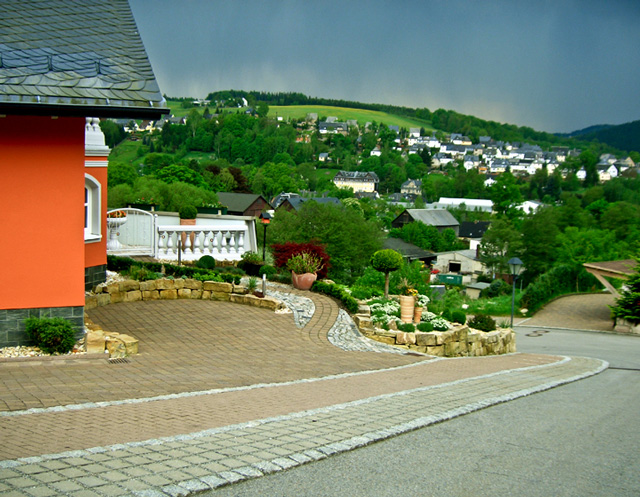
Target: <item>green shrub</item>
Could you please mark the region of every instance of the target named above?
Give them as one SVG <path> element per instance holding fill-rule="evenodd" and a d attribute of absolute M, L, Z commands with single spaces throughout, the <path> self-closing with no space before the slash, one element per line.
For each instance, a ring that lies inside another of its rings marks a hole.
<path fill-rule="evenodd" d="M 480 293 L 482 297 L 492 298 L 511 293 L 512 287 L 503 280 L 501 279 L 496 279 L 491 282 L 489 287 L 485 289 Z"/>
<path fill-rule="evenodd" d="M 466 315 L 463 311 L 459 310 L 458 310 L 451 312 L 451 321 L 456 323 L 465 324 L 466 322 Z"/>
<path fill-rule="evenodd" d="M 37 318 L 33 317 L 25 320 L 25 328 L 28 335 L 43 352 L 50 354 L 58 353 L 62 354 L 70 352 L 73 349 L 75 342 L 74 330 L 70 322 L 62 318 Z"/>
<path fill-rule="evenodd" d="M 468 323 L 471 328 L 487 332 L 492 331 L 496 329 L 496 324 L 495 320 L 491 317 L 487 315 L 483 314 L 477 314 Z"/>
<path fill-rule="evenodd" d="M 223 281 L 219 274 L 211 272 L 207 272 L 209 273 L 204 273 L 194 274 L 192 278 L 199 281 L 212 281 L 221 282 Z"/>
<path fill-rule="evenodd" d="M 376 288 L 360 286 L 352 286 L 351 289 L 351 293 L 354 298 L 362 300 L 370 299 L 374 297 L 383 297 L 383 291 Z"/>
<path fill-rule="evenodd" d="M 216 266 L 216 262 L 214 258 L 212 256 L 208 255 L 203 255 L 196 263 L 196 267 L 204 269 L 214 269 Z"/>
<path fill-rule="evenodd" d="M 402 323 L 397 326 L 399 331 L 408 332 L 410 333 L 415 331 L 416 328 L 414 324 L 410 323 Z"/>
<path fill-rule="evenodd" d="M 325 294 L 338 299 L 345 307 L 348 312 L 352 314 L 357 313 L 359 307 L 358 303 L 345 289 L 338 285 L 327 283 L 320 281 L 315 281 L 311 288 L 312 291 Z"/>
<path fill-rule="evenodd" d="M 191 205 L 186 205 L 182 207 L 181 207 L 179 211 L 179 215 L 180 219 L 196 219 L 197 215 L 197 209 L 195 206 Z"/>
<path fill-rule="evenodd" d="M 277 274 L 277 269 L 273 266 L 269 265 L 265 265 L 260 268 L 259 272 L 259 276 L 266 275 L 268 280 L 270 276 Z"/>
<path fill-rule="evenodd" d="M 417 329 L 420 331 L 425 332 L 430 332 L 434 330 L 434 325 L 430 322 L 422 322 L 417 325 Z"/>
<path fill-rule="evenodd" d="M 131 279 L 139 281 L 155 280 L 162 276 L 157 273 L 146 268 L 136 264 L 137 265 L 131 265 L 125 274 Z"/>

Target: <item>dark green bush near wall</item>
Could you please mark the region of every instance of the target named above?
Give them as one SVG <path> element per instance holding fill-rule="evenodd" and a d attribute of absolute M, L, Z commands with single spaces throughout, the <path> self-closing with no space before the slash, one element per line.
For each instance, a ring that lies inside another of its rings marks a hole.
<path fill-rule="evenodd" d="M 594 291 L 601 286 L 596 278 L 585 270 L 582 266 L 573 266 L 566 264 L 554 266 L 551 270 L 541 275 L 526 288 L 519 302 L 519 306 L 528 309 L 530 313 L 537 311 L 543 306 L 554 298 L 564 294 Z"/>
<path fill-rule="evenodd" d="M 206 275 L 212 273 L 209 269 L 204 268 L 181 266 L 151 262 L 143 262 L 134 260 L 130 258 L 113 256 L 107 256 L 107 269 L 113 271 L 123 273 L 128 271 L 132 265 L 138 266 L 154 273 L 160 273 L 164 266 L 164 275 L 176 278 L 186 277 L 193 278 L 197 275 Z M 245 273 L 233 267 L 235 274 L 224 272 L 217 270 L 212 272 L 221 278 L 219 281 L 240 284 L 241 276 Z"/>
<path fill-rule="evenodd" d="M 311 288 L 312 291 L 325 294 L 333 297 L 341 301 L 349 313 L 354 314 L 358 312 L 358 302 L 346 291 L 338 285 L 326 283 L 320 281 L 316 281 Z"/>
<path fill-rule="evenodd" d="M 73 348 L 75 344 L 75 332 L 70 322 L 62 318 L 38 318 L 32 317 L 25 320 L 25 329 L 28 335 L 42 351 L 49 354 L 58 353 L 62 354 L 70 352 Z"/>
<path fill-rule="evenodd" d="M 496 324 L 495 320 L 491 317 L 487 315 L 483 314 L 476 314 L 468 323 L 471 328 L 486 332 L 492 331 L 496 329 Z"/>

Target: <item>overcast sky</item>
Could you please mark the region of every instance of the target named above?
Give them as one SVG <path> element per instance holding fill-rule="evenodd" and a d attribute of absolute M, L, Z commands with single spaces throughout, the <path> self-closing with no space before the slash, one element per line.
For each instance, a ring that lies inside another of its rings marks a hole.
<path fill-rule="evenodd" d="M 162 92 L 170 96 L 204 97 L 213 90 L 295 91 L 312 96 L 415 107 L 444 108 L 490 120 L 528 126 L 548 132 L 567 132 L 598 124 L 619 124 L 640 119 L 640 2 L 636 0 L 443 1 L 377 0 L 129 0 Z"/>

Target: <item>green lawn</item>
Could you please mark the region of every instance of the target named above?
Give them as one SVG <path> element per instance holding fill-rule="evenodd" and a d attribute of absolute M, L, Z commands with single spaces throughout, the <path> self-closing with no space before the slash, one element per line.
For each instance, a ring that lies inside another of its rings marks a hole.
<path fill-rule="evenodd" d="M 345 121 L 349 119 L 355 119 L 361 125 L 370 122 L 385 123 L 387 126 L 394 125 L 408 129 L 412 127 L 423 127 L 428 131 L 433 130 L 430 122 L 418 119 L 407 118 L 402 116 L 394 115 L 378 111 L 328 106 L 322 106 L 306 105 L 304 106 L 270 106 L 269 111 L 269 117 L 282 117 L 286 120 L 293 118 L 297 119 L 305 118 L 308 113 L 317 113 L 319 117 L 335 116 L 341 121 Z M 174 100 L 167 100 L 167 105 L 171 110 L 171 114 L 177 117 L 187 116 L 191 109 L 182 108 L 180 101 Z M 202 113 L 204 109 L 200 107 L 194 107 Z M 210 111 L 214 111 L 216 106 L 209 106 Z M 238 109 L 224 109 L 232 112 Z"/>
<path fill-rule="evenodd" d="M 431 123 L 423 120 L 407 118 L 402 116 L 394 115 L 378 111 L 327 106 L 319 106 L 305 105 L 303 106 L 270 106 L 269 111 L 269 117 L 283 117 L 284 119 L 297 118 L 295 119 L 305 118 L 308 113 L 317 113 L 319 117 L 335 116 L 340 121 L 345 121 L 349 119 L 355 119 L 361 125 L 370 122 L 385 123 L 387 126 L 394 125 L 408 129 L 412 127 L 423 127 L 428 130 L 432 130 Z"/>

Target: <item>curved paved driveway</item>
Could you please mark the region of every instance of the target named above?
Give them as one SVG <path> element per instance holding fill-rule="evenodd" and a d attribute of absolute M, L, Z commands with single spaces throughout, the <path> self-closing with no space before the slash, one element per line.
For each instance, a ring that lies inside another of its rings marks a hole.
<path fill-rule="evenodd" d="M 613 331 L 613 323 L 611 319 L 609 306 L 614 304 L 614 297 L 608 293 L 592 294 L 572 295 L 559 298 L 548 304 L 531 318 L 514 323 L 518 326 L 549 327 L 584 330 L 607 331 Z"/>

